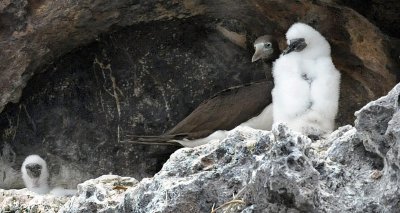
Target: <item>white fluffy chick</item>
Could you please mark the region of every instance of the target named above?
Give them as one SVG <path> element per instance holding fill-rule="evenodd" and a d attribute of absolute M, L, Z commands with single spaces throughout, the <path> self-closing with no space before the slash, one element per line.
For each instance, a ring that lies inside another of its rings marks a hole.
<path fill-rule="evenodd" d="M 331 51 L 330 46 L 326 39 L 317 31 L 308 25 L 301 23 L 296 23 L 289 28 L 286 34 L 287 42 L 289 46 L 275 62 L 273 68 L 273 73 L 275 86 L 272 92 L 273 102 L 273 117 L 274 123 L 286 123 L 292 129 L 306 135 L 318 138 L 333 131 L 335 125 L 334 120 L 338 110 L 340 79 L 340 73 L 335 67 L 331 58 Z"/>
<path fill-rule="evenodd" d="M 48 185 L 48 181 L 49 175 L 46 162 L 40 156 L 36 155 L 29 155 L 24 161 L 21 168 L 22 176 L 24 182 L 26 187 L 31 191 L 35 192 L 39 194 L 45 194 L 49 192 L 50 190 Z"/>
<path fill-rule="evenodd" d="M 46 161 L 38 155 L 29 155 L 24 161 L 21 168 L 22 177 L 26 187 L 29 190 L 39 194 L 51 194 L 55 196 L 67 196 L 74 195 L 78 190 L 72 189 L 65 189 L 61 187 L 55 187 L 51 191 L 48 182 L 49 174 Z"/>

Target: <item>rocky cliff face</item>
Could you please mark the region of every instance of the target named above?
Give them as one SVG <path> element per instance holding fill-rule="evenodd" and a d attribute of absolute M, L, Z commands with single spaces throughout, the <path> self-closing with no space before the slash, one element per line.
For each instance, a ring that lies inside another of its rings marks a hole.
<path fill-rule="evenodd" d="M 337 0 L 338 3 L 345 5 L 352 8 L 367 18 L 384 32 L 389 35 L 395 37 L 400 38 L 400 29 L 393 26 L 398 26 L 400 23 L 400 14 L 396 11 L 400 11 L 400 4 L 395 0 L 369 0 L 365 1 L 361 0 Z"/>
<path fill-rule="evenodd" d="M 342 74 L 342 84 L 338 125 L 352 124 L 354 112 L 368 102 L 385 94 L 395 85 L 398 68 L 398 53 L 395 48 L 396 40 L 387 36 L 365 18 L 337 1 L 281 1 L 243 0 L 231 1 L 219 0 L 201 1 L 193 0 L 171 1 L 97 1 L 35 1 L 20 0 L 0 2 L 0 107 L 2 111 L 0 115 L 0 188 L 22 188 L 22 181 L 18 177 L 20 165 L 26 156 L 33 153 L 39 154 L 47 160 L 53 176 L 51 182 L 58 185 L 74 186 L 84 180 L 110 173 L 142 179 L 154 175 L 177 148 L 158 146 L 135 146 L 123 143 L 126 134 L 161 134 L 176 124 L 191 112 L 199 103 L 225 88 L 263 79 L 267 70 L 267 79 L 271 80 L 268 65 L 263 63 L 251 64 L 252 43 L 257 36 L 264 34 L 273 34 L 279 39 L 281 48 L 285 48 L 284 33 L 291 24 L 297 21 L 306 22 L 320 31 L 331 43 L 334 62 Z"/>
<path fill-rule="evenodd" d="M 368 104 L 356 113 L 357 118 L 354 127 L 349 125 L 340 128 L 324 140 L 312 141 L 306 137 L 293 132 L 284 125 L 275 125 L 272 131 L 263 131 L 246 128 L 235 128 L 224 140 L 193 148 L 183 148 L 175 152 L 154 177 L 146 178 L 139 182 L 132 178 L 113 176 L 105 176 L 84 182 L 78 186 L 78 194 L 68 200 L 47 196 L 32 195 L 30 200 L 19 194 L 26 194 L 26 190 L 0 190 L 0 194 L 8 196 L 0 200 L 0 207 L 9 210 L 47 208 L 47 211 L 72 212 L 283 212 L 397 212 L 400 207 L 399 200 L 399 149 L 400 125 L 399 120 L 400 110 L 400 83 L 388 95 Z M 12 195 L 15 202 L 6 203 Z M 37 197 L 43 197 L 40 204 Z"/>

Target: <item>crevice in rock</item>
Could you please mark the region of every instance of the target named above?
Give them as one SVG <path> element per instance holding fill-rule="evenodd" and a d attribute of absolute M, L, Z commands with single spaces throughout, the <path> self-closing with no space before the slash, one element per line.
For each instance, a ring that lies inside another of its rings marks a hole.
<path fill-rule="evenodd" d="M 397 182 L 398 180 L 398 175 L 400 171 L 400 169 L 396 164 L 392 163 L 390 166 L 393 171 L 391 171 L 390 178 L 391 181 L 393 182 Z"/>
<path fill-rule="evenodd" d="M 305 158 L 301 156 L 302 157 L 297 158 L 294 156 L 289 156 L 287 159 L 287 164 L 289 169 L 294 170 L 298 172 L 304 170 L 304 163 L 306 162 Z"/>
<path fill-rule="evenodd" d="M 372 152 L 367 151 L 362 143 L 359 143 L 355 145 L 354 149 L 354 153 L 359 153 L 360 155 L 361 160 L 362 160 L 369 163 L 367 164 L 370 165 L 372 170 L 373 169 L 378 170 L 382 170 L 384 167 L 384 159 L 377 154 Z"/>
<path fill-rule="evenodd" d="M 295 208 L 295 197 L 292 193 L 288 192 L 286 188 L 281 188 L 277 191 L 271 191 L 271 193 L 269 197 L 270 202 L 272 203 L 281 204 L 288 208 Z"/>

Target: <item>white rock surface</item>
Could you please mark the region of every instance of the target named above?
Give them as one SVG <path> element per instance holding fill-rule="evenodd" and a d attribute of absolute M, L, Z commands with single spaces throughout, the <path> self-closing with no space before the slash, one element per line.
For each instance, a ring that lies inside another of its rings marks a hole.
<path fill-rule="evenodd" d="M 114 175 L 104 175 L 98 178 L 86 181 L 83 183 L 78 185 L 78 195 L 73 197 L 61 208 L 60 212 L 115 212 L 118 205 L 123 202 L 124 196 L 126 190 L 133 187 L 137 185 L 138 181 L 136 179 L 128 177 L 122 177 Z"/>
<path fill-rule="evenodd" d="M 29 212 L 35 213 L 38 212 L 49 213 L 58 212 L 59 210 L 69 199 L 68 197 L 59 197 L 51 195 L 40 195 L 30 191 L 28 189 L 12 190 L 6 190 L 0 189 L 0 212 L 18 212 L 16 213 Z"/>

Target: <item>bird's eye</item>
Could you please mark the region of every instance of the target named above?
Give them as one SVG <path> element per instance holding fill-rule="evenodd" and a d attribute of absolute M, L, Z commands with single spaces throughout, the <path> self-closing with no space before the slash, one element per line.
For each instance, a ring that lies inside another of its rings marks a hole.
<path fill-rule="evenodd" d="M 264 46 L 266 48 L 270 48 L 272 44 L 270 43 L 265 43 Z"/>

